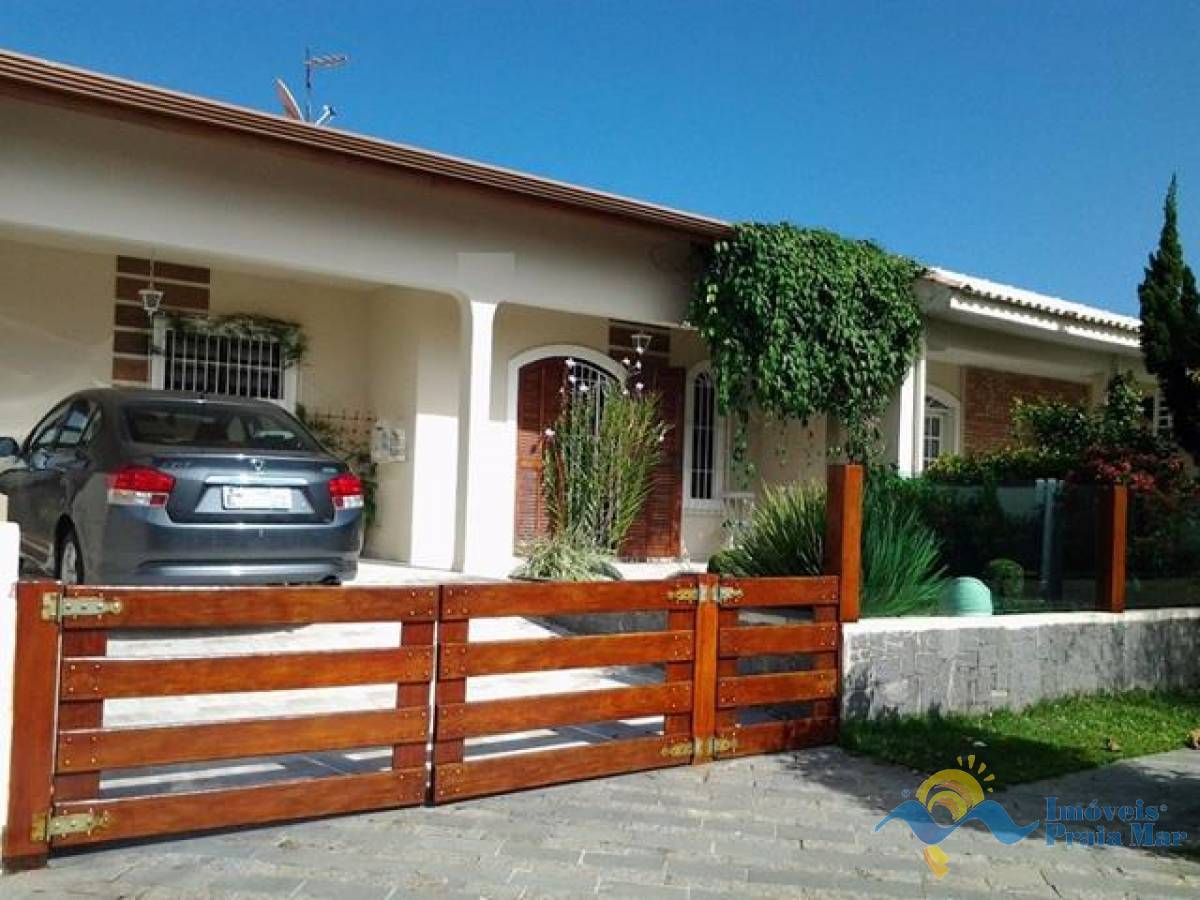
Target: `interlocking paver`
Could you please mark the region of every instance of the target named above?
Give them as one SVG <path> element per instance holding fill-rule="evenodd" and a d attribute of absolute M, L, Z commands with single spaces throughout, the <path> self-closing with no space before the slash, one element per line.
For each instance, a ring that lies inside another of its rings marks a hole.
<path fill-rule="evenodd" d="M 874 832 L 878 820 L 919 782 L 919 774 L 847 755 L 833 748 L 796 754 L 721 762 L 704 768 L 681 768 L 425 809 L 409 809 L 83 852 L 53 858 L 49 869 L 0 879 L 2 899 L 84 897 L 154 900 L 231 897 L 308 898 L 493 898 L 501 900 L 591 896 L 704 898 L 1035 897 L 1200 897 L 1200 861 L 1130 849 L 1047 846 L 1041 837 L 1005 847 L 983 830 L 964 828 L 945 842 L 951 869 L 941 881 L 933 878 L 921 858 L 922 846 L 900 822 Z M 1200 755 L 1182 751 L 998 794 L 1019 822 L 1037 818 L 1044 794 L 1128 801 L 1120 791 L 1146 793 L 1156 786 L 1184 816 L 1197 807 Z"/>

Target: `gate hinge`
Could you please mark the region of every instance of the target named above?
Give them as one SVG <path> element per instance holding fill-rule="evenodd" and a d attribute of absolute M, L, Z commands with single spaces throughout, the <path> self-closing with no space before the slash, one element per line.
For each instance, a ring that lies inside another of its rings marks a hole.
<path fill-rule="evenodd" d="M 737 741 L 736 737 L 716 737 L 709 739 L 710 755 L 715 756 L 720 754 L 736 752 L 737 748 Z"/>
<path fill-rule="evenodd" d="M 743 592 L 740 588 L 721 586 L 715 589 L 709 585 L 701 585 L 697 587 L 692 586 L 673 589 L 667 594 L 670 601 L 697 605 L 713 603 L 727 603 L 736 601 L 743 596 Z"/>
<path fill-rule="evenodd" d="M 679 758 L 692 756 L 695 751 L 697 742 L 693 740 L 690 740 L 664 746 L 661 751 L 661 756 L 669 758 Z"/>
<path fill-rule="evenodd" d="M 43 843 L 53 838 L 80 834 L 89 834 L 109 827 L 112 823 L 111 813 L 107 810 L 98 815 L 93 811 L 55 816 L 49 813 L 38 813 L 33 816 L 31 830 L 31 840 L 35 843 Z"/>
<path fill-rule="evenodd" d="M 60 622 L 65 618 L 74 617 L 113 615 L 119 614 L 124 607 L 120 600 L 109 600 L 102 597 L 65 597 L 57 592 L 47 592 L 42 595 L 42 610 L 41 615 L 44 620 Z"/>

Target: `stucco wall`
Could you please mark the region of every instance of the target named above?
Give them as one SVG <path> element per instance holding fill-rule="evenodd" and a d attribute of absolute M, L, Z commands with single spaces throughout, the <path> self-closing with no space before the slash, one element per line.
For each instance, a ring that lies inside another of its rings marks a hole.
<path fill-rule="evenodd" d="M 676 323 L 682 320 L 689 292 L 691 239 L 676 233 L 593 213 L 584 213 L 337 158 L 319 158 L 199 133 L 178 133 L 3 96 L 0 100 L 0 120 L 4 121 L 4 178 L 0 180 L 0 227 L 34 230 L 104 242 L 106 250 L 139 254 L 153 246 L 161 258 L 220 268 L 223 261 L 240 260 L 386 285 L 468 293 L 487 292 L 487 299 L 635 320 Z M 478 284 L 476 267 L 462 257 L 483 253 L 512 254 L 507 282 Z"/>
<path fill-rule="evenodd" d="M 886 715 L 987 711 L 997 709 L 1020 709 L 1042 699 L 1141 688 L 1192 688 L 1200 686 L 1200 609 L 1136 610 L 1122 614 L 1092 613 L 1052 613 L 979 618 L 923 617 L 864 620 L 843 626 L 843 714 L 849 718 L 875 718 Z"/>
<path fill-rule="evenodd" d="M 41 416 L 58 400 L 76 390 L 109 384 L 111 379 L 113 296 L 115 261 L 112 256 L 43 247 L 16 241 L 0 240 L 0 434 L 22 440 Z"/>
<path fill-rule="evenodd" d="M 447 295 L 390 288 L 370 297 L 364 342 L 368 367 L 368 403 L 376 416 L 404 428 L 407 439 L 406 461 L 380 464 L 377 469 L 379 484 L 379 513 L 367 550 L 374 555 L 434 568 L 449 568 L 453 562 L 457 471 L 459 368 L 459 311 L 456 299 Z"/>

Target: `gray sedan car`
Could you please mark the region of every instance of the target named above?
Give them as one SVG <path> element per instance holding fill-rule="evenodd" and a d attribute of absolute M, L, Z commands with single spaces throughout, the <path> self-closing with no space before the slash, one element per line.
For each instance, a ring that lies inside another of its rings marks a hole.
<path fill-rule="evenodd" d="M 21 443 L 0 437 L 0 493 L 7 494 L 10 520 L 20 524 L 23 566 L 71 583 L 144 584 L 240 584 L 337 582 L 355 576 L 363 529 L 363 486 L 341 461 L 329 454 L 295 418 L 274 404 L 261 401 L 142 390 L 100 389 L 79 392 L 58 404 Z"/>

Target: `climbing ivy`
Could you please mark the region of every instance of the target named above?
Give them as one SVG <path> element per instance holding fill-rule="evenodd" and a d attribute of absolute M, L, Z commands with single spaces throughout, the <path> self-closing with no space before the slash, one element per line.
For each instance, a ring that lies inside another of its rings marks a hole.
<path fill-rule="evenodd" d="M 168 329 L 176 332 L 204 336 L 237 338 L 251 341 L 262 340 L 277 342 L 280 348 L 281 364 L 286 367 L 302 363 L 308 351 L 307 335 L 298 324 L 262 315 L 241 313 L 210 317 L 169 312 L 165 314 Z M 162 352 L 161 348 L 155 347 L 154 352 Z"/>
<path fill-rule="evenodd" d="M 692 300 L 689 318 L 707 342 L 716 376 L 718 405 L 723 413 L 737 417 L 734 457 L 744 463 L 748 416 L 755 407 L 770 419 L 805 421 L 825 413 L 845 427 L 844 453 L 852 459 L 867 460 L 879 445 L 879 420 L 917 352 L 922 326 L 913 284 L 924 268 L 908 258 L 890 254 L 871 242 L 847 239 L 831 232 L 783 224 L 739 224 L 730 239 L 717 242 L 707 254 L 706 265 Z"/>

